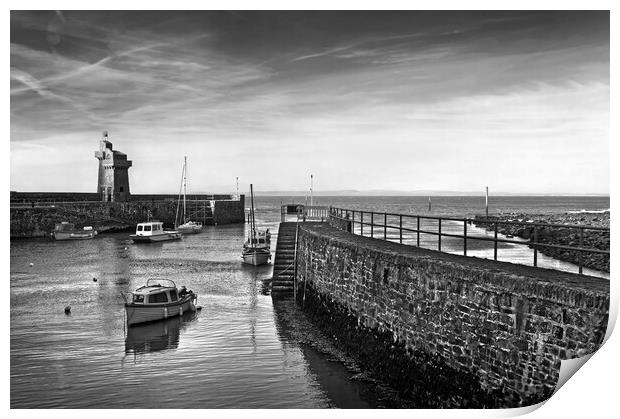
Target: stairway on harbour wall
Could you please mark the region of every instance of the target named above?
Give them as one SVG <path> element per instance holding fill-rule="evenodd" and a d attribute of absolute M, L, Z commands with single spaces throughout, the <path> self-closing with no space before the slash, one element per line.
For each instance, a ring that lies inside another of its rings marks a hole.
<path fill-rule="evenodd" d="M 294 283 L 295 253 L 297 222 L 282 222 L 279 227 L 274 264 L 272 283 L 272 293 L 283 292 L 293 292 Z"/>

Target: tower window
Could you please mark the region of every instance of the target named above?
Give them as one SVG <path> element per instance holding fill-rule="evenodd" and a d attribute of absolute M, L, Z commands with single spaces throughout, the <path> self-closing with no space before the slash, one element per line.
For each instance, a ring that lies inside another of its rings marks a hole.
<path fill-rule="evenodd" d="M 124 192 L 124 187 L 122 186 L 119 187 L 119 192 L 122 192 L 120 193 Z"/>

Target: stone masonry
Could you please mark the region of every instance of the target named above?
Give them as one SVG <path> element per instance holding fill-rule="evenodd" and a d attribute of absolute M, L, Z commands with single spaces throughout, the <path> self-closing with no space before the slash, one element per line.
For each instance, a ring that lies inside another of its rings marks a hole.
<path fill-rule="evenodd" d="M 26 205 L 12 206 L 10 210 L 10 238 L 27 238 L 48 236 L 56 224 L 65 221 L 73 223 L 79 228 L 83 226 L 91 226 L 100 232 L 107 231 L 132 230 L 137 223 L 155 219 L 164 222 L 165 228 L 173 228 L 177 209 L 177 199 L 119 202 L 70 202 L 32 206 Z M 244 223 L 244 195 L 238 200 L 217 200 L 205 201 L 207 220 L 198 219 L 195 221 L 202 221 L 206 224 L 223 224 Z"/>
<path fill-rule="evenodd" d="M 339 308 L 343 316 L 353 317 L 359 327 L 358 333 L 388 336 L 387 353 L 400 344 L 404 354 L 422 354 L 439 362 L 433 373 L 441 375 L 445 371 L 472 376 L 480 387 L 491 394 L 501 394 L 494 403 L 481 405 L 485 407 L 516 407 L 540 401 L 550 396 L 558 381 L 560 361 L 593 353 L 602 343 L 607 327 L 609 303 L 609 281 L 585 276 L 482 259 L 447 254 L 354 235 L 323 224 L 304 224 L 300 229 L 297 253 L 297 297 L 314 294 L 324 301 L 323 307 Z M 394 356 L 383 352 L 375 357 Z M 427 377 L 430 384 L 438 378 Z M 456 407 L 465 405 L 462 401 L 456 402 Z"/>
<path fill-rule="evenodd" d="M 102 201 L 113 202 L 121 202 L 128 201 L 130 197 L 128 170 L 132 165 L 132 161 L 128 160 L 126 154 L 113 149 L 113 144 L 108 139 L 107 131 L 103 131 L 103 137 L 100 141 L 100 150 L 95 152 L 95 157 L 99 160 L 98 183 L 97 191 L 100 196 Z"/>

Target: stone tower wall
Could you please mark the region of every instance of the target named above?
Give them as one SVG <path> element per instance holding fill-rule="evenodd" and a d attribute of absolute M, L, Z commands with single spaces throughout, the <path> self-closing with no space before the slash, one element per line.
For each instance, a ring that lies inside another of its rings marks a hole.
<path fill-rule="evenodd" d="M 99 161 L 98 184 L 97 191 L 102 201 L 121 202 L 129 201 L 130 197 L 128 170 L 132 165 L 131 161 L 127 160 L 127 156 L 123 153 L 113 150 L 113 144 L 107 140 L 107 132 L 104 132 L 104 136 L 100 142 L 100 150 L 95 152 L 95 156 Z"/>

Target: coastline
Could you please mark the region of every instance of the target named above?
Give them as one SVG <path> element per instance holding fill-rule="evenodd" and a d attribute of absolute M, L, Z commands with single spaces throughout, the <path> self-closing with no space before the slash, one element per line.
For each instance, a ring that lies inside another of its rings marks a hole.
<path fill-rule="evenodd" d="M 488 216 L 475 216 L 476 225 L 489 231 L 493 230 L 493 224 L 478 222 L 484 220 L 493 220 L 515 222 L 553 224 L 566 224 L 567 228 L 557 228 L 551 229 L 539 228 L 537 232 L 537 239 L 538 243 L 579 247 L 580 243 L 579 230 L 568 226 L 575 226 L 579 225 L 593 227 L 610 228 L 610 210 L 606 211 L 580 211 L 546 214 L 535 214 L 520 212 L 515 212 Z M 584 230 L 583 239 L 583 247 L 610 251 L 610 233 L 606 231 L 590 230 Z M 610 259 L 609 255 L 583 252 L 582 261 L 583 266 L 589 268 L 610 273 Z M 533 228 L 522 225 L 507 225 L 498 224 L 498 233 L 519 237 L 530 241 L 529 247 L 534 248 L 533 239 Z M 548 256 L 570 263 L 579 264 L 579 252 L 562 249 L 550 248 L 543 246 L 538 246 L 538 251 Z"/>

